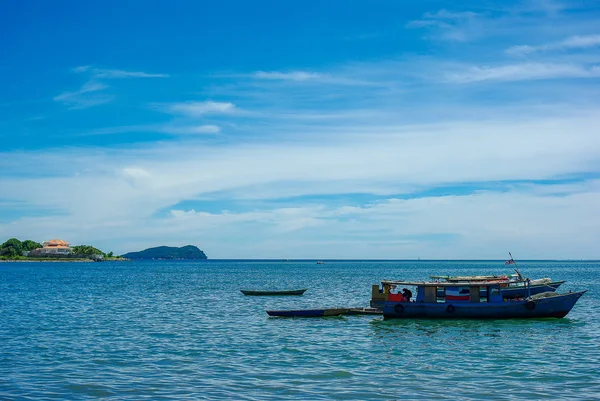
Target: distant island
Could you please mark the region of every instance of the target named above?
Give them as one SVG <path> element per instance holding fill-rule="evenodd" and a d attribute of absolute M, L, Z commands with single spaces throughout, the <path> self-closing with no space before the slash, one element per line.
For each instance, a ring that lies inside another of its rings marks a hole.
<path fill-rule="evenodd" d="M 122 255 L 121 257 L 133 260 L 164 259 L 174 259 L 197 260 L 206 260 L 207 258 L 204 252 L 195 246 L 191 245 L 180 247 L 174 247 L 162 246 L 150 248 L 137 252 L 132 252 Z"/>

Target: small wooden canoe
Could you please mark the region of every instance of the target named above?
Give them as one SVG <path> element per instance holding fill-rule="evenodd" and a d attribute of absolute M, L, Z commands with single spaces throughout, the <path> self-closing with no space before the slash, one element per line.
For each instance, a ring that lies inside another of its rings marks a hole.
<path fill-rule="evenodd" d="M 331 316 L 354 315 L 381 315 L 383 311 L 373 308 L 330 308 L 326 309 L 293 310 L 270 310 L 266 311 L 269 316 L 284 317 L 326 317 Z"/>
<path fill-rule="evenodd" d="M 348 312 L 351 308 L 331 308 L 329 309 L 319 309 L 297 310 L 268 310 L 266 311 L 269 316 L 286 317 L 318 317 L 335 316 L 339 316 L 344 314 Z"/>
<path fill-rule="evenodd" d="M 308 289 L 297 289 L 295 290 L 240 290 L 244 295 L 253 296 L 285 296 L 302 295 Z"/>

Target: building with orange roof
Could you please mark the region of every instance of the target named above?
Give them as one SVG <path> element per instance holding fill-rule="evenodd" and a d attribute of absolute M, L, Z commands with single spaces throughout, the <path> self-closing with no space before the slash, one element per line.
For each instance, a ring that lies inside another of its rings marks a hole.
<path fill-rule="evenodd" d="M 64 255 L 72 253 L 72 250 L 69 243 L 63 240 L 57 239 L 51 239 L 43 242 L 43 248 L 38 248 L 30 252 L 30 255 L 46 255 L 50 254 L 59 255 Z"/>

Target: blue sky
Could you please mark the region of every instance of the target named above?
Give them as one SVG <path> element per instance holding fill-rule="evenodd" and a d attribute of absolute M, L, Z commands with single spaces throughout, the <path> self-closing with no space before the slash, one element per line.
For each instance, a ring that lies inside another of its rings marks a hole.
<path fill-rule="evenodd" d="M 0 238 L 60 239 L 121 253 L 158 245 L 197 245 L 213 258 L 503 258 L 510 250 L 516 258 L 599 259 L 600 163 L 600 6 L 593 1 L 532 0 L 523 2 L 357 1 L 287 2 L 117 1 L 4 2 L 0 7 L 0 215 Z"/>

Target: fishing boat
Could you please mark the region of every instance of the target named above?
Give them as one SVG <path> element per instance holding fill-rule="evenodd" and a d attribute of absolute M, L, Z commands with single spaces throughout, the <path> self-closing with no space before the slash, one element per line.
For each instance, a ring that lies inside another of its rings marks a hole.
<path fill-rule="evenodd" d="M 382 307 L 384 318 L 465 318 L 488 319 L 531 318 L 562 318 L 569 313 L 577 301 L 586 291 L 572 292 L 561 294 L 554 292 L 546 292 L 535 295 L 528 293 L 525 298 L 508 300 L 503 297 L 500 284 L 496 282 L 483 281 L 479 283 L 469 282 L 421 282 L 399 281 L 383 281 L 382 287 L 401 286 L 416 287 L 416 296 L 414 300 L 402 294 L 388 293 Z M 440 299 L 437 292 L 440 287 L 444 290 L 444 298 Z M 525 289 L 529 290 L 529 280 L 525 280 Z M 483 288 L 485 296 L 481 296 Z"/>
<path fill-rule="evenodd" d="M 500 281 L 487 282 L 483 281 L 464 281 L 462 284 L 466 286 L 478 285 L 480 289 L 480 297 L 484 299 L 487 295 L 485 283 L 496 284 L 500 287 L 501 294 L 504 299 L 519 299 L 547 292 L 555 292 L 559 286 L 566 281 L 551 282 L 544 284 L 531 284 L 526 288 L 523 282 L 516 282 L 508 283 Z M 400 298 L 399 294 L 392 293 L 396 289 L 395 285 L 384 286 L 380 287 L 376 284 L 372 286 L 372 295 L 370 303 L 370 307 L 382 309 L 385 302 L 389 299 Z M 444 299 L 446 295 L 445 290 L 443 286 L 437 286 L 436 294 L 438 299 Z M 438 282 L 431 282 L 434 284 L 443 284 Z M 453 281 L 449 283 L 461 283 L 460 282 Z M 537 280 L 531 280 L 531 282 L 537 282 Z"/>
<path fill-rule="evenodd" d="M 242 294 L 249 296 L 284 296 L 303 295 L 307 289 L 296 289 L 294 290 L 240 290 Z"/>

